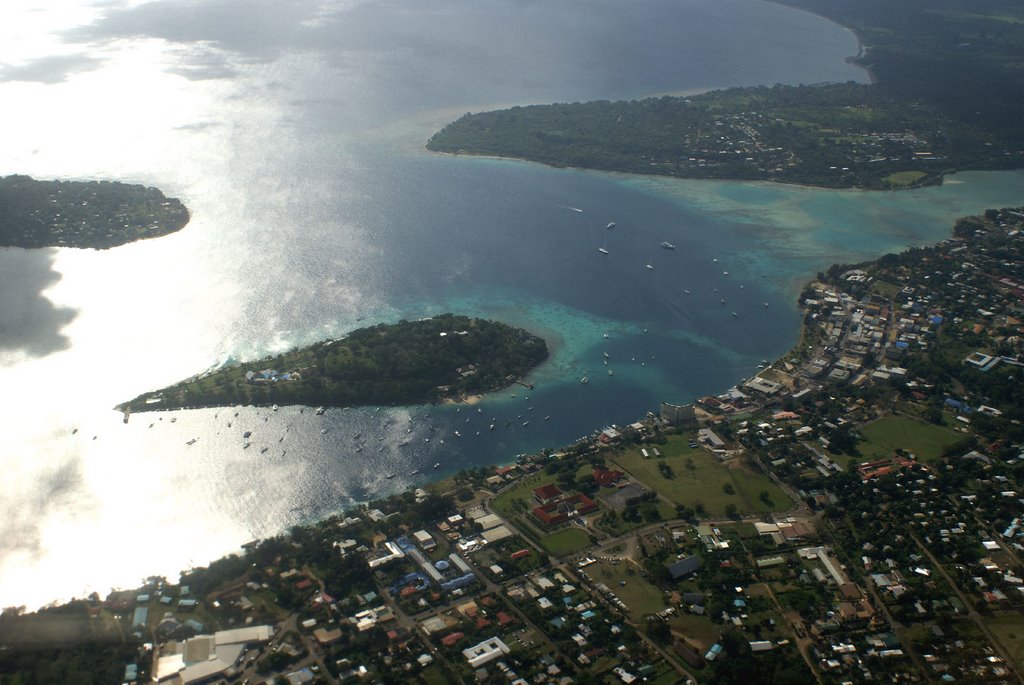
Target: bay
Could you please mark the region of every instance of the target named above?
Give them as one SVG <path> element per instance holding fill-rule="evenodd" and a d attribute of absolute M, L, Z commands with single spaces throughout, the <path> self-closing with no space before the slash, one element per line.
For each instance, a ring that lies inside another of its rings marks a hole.
<path fill-rule="evenodd" d="M 207 562 L 249 540 L 459 468 L 508 461 L 520 453 L 561 445 L 604 425 L 632 420 L 664 400 L 681 402 L 727 387 L 793 345 L 800 320 L 794 297 L 802 280 L 829 264 L 944 238 L 956 215 L 1017 203 L 1024 183 L 1021 173 L 963 174 L 944 187 L 896 194 L 867 194 L 750 184 L 679 181 L 553 169 L 513 161 L 432 156 L 421 145 L 435 129 L 466 111 L 507 104 L 642 96 L 731 85 L 865 80 L 844 58 L 858 50 L 851 33 L 812 15 L 756 0 L 484 2 L 198 2 L 68 2 L 41 9 L 5 8 L 0 37 L 0 95 L 15 106 L 1 113 L 2 173 L 144 181 L 184 199 L 194 217 L 179 234 L 103 252 L 84 250 L 0 250 L 0 428 L 0 603 L 34 606 Z M 447 311 L 497 318 L 546 335 L 554 355 L 529 378 L 536 388 L 511 387 L 476 406 L 312 411 L 241 408 L 137 414 L 125 425 L 113 404 L 219 364 L 262 357 L 376 322 L 425 316 Z"/>

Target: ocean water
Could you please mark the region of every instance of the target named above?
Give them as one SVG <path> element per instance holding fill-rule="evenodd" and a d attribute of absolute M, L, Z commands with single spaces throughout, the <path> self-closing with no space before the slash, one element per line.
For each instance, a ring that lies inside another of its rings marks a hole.
<path fill-rule="evenodd" d="M 843 59 L 858 50 L 852 34 L 818 17 L 758 0 L 482 2 L 200 0 L 193 3 L 64 0 L 41 8 L 0 8 L 0 95 L 14 106 L 0 114 L 0 173 L 26 173 L 42 178 L 107 178 L 147 182 L 183 199 L 193 212 L 191 224 L 175 235 L 109 250 L 0 250 L 0 463 L 0 602 L 30 607 L 206 563 L 252 539 L 459 468 L 509 461 L 521 453 L 561 446 L 595 429 L 641 416 L 663 400 L 681 402 L 724 389 L 793 345 L 800 321 L 794 298 L 801 282 L 820 268 L 946 237 L 956 215 L 1019 203 L 1024 174 L 962 174 L 940 188 L 873 194 L 751 184 L 667 180 L 559 169 L 512 161 L 439 156 L 421 148 L 432 131 L 463 112 L 507 104 L 629 97 L 731 85 L 866 80 Z M 516 385 L 471 406 L 328 410 L 230 408 L 133 415 L 125 425 L 114 404 L 232 360 L 255 359 L 374 323 L 448 311 L 497 318 L 544 334 L 554 353 L 531 377 L 533 391 Z"/>

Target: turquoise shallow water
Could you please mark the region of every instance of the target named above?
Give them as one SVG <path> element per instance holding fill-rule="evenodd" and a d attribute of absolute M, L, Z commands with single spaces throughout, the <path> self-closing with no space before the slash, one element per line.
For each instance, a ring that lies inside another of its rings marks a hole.
<path fill-rule="evenodd" d="M 627 179 L 623 182 L 645 192 L 673 199 L 683 207 L 711 214 L 734 224 L 746 235 L 748 259 L 761 262 L 765 273 L 774 270 L 786 279 L 790 289 L 799 287 L 819 269 L 836 262 L 854 262 L 948 238 L 956 218 L 988 209 L 1021 203 L 1024 172 L 966 172 L 949 176 L 943 185 L 898 192 L 839 191 L 770 184 L 724 183 L 646 178 Z"/>

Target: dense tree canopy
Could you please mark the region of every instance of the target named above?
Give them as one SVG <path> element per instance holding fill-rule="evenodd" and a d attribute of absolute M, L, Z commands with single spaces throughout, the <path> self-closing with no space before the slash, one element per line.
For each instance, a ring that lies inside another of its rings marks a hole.
<path fill-rule="evenodd" d="M 16 175 L 0 178 L 0 246 L 35 248 L 56 246 L 105 249 L 141 239 L 164 235 L 181 229 L 189 220 L 188 211 L 178 199 L 165 197 L 159 189 L 115 182 L 37 181 L 27 176 Z"/>
<path fill-rule="evenodd" d="M 519 378 L 547 357 L 546 341 L 525 331 L 501 323 L 448 314 L 413 322 L 403 321 L 393 325 L 379 325 L 354 331 L 342 339 L 324 342 L 273 358 L 226 368 L 132 400 L 128 405 L 135 411 L 181 407 L 288 404 L 343 406 L 417 404 L 497 389 Z"/>

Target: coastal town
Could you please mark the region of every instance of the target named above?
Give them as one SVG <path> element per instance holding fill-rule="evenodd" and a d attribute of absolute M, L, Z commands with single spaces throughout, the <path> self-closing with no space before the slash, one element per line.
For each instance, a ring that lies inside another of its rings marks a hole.
<path fill-rule="evenodd" d="M 511 464 L 465 471 L 271 539 L 249 542 L 239 553 L 183 574 L 177 583 L 153 577 L 142 587 L 21 616 L 7 611 L 1 620 L 7 659 L 58 619 L 80 631 L 65 640 L 106 659 L 124 683 L 490 683 L 836 683 L 897 682 L 1020 683 L 1024 674 L 1024 431 L 1021 427 L 1024 386 L 1024 210 L 991 210 L 959 221 L 948 241 L 859 265 L 834 266 L 805 287 L 799 298 L 806 318 L 802 337 L 791 352 L 725 392 L 684 405 L 666 404 L 632 424 L 606 427 L 564 448 L 519 457 Z"/>

